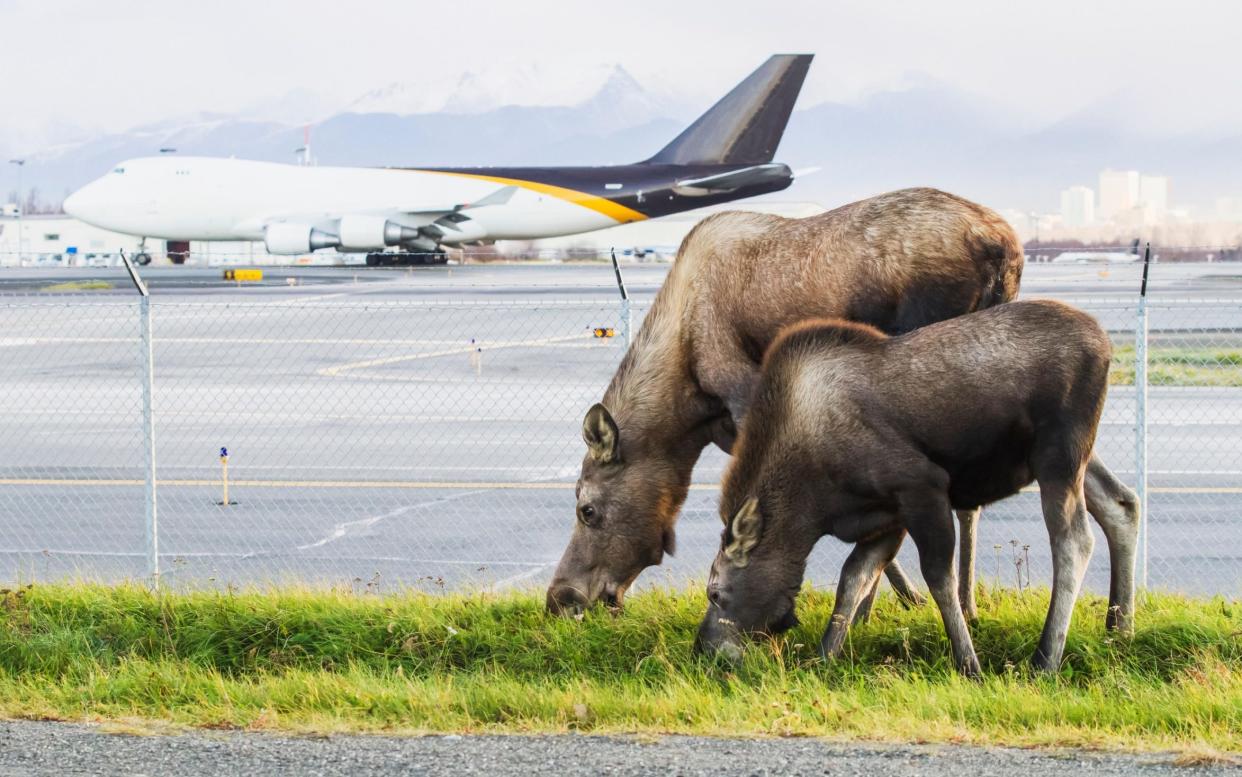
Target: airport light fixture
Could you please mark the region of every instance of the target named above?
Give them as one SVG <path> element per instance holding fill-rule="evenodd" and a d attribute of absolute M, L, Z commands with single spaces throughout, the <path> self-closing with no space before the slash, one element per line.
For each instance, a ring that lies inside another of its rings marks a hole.
<path fill-rule="evenodd" d="M 18 264 L 20 264 L 24 248 L 24 224 L 23 219 L 24 205 L 22 199 L 23 191 L 22 180 L 22 176 L 26 159 L 10 159 L 9 163 L 17 166 L 17 200 L 16 204 L 17 208 L 18 234 Z"/>

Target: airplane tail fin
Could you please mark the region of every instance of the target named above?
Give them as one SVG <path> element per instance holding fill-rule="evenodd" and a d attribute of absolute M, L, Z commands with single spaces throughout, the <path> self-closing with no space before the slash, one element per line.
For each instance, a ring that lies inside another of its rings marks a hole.
<path fill-rule="evenodd" d="M 811 62 L 813 54 L 797 55 L 774 55 L 700 117 L 669 144 L 648 160 L 646 164 L 764 164 L 772 161 Z"/>

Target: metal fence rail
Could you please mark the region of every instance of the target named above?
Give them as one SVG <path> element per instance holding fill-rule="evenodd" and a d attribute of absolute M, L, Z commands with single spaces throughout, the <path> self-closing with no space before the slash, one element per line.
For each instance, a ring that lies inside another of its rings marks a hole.
<path fill-rule="evenodd" d="M 572 529 L 573 485 L 583 450 L 578 431 L 583 412 L 600 397 L 622 353 L 627 312 L 640 327 L 646 302 L 533 300 L 518 302 L 463 300 L 378 302 L 290 299 L 251 303 L 39 296 L 0 299 L 0 581 L 147 578 L 157 570 L 167 586 L 258 585 L 287 582 L 390 588 L 535 585 L 547 579 Z M 1139 483 L 1139 415 L 1147 424 L 1148 582 L 1153 587 L 1237 595 L 1242 576 L 1242 306 L 1234 301 L 1149 299 L 1146 392 L 1136 385 L 1136 333 L 1142 330 L 1137 297 L 1076 300 L 1109 328 L 1116 346 L 1113 378 L 1097 449 L 1127 483 Z M 1047 540 L 1035 493 L 1025 493 L 987 509 L 980 526 L 979 578 L 1007 585 L 1046 584 L 1050 578 Z M 701 461 L 678 531 L 680 555 L 640 578 L 642 584 L 702 579 L 718 542 L 716 489 L 726 457 L 710 448 Z M 834 581 L 847 547 L 828 539 L 816 551 L 810 568 L 813 581 Z M 1107 555 L 1100 541 L 1087 584 L 1102 591 L 1107 580 Z"/>

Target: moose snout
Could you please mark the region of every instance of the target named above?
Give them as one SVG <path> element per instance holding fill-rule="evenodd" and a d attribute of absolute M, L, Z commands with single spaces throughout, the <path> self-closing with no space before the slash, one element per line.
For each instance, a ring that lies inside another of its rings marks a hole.
<path fill-rule="evenodd" d="M 554 581 L 548 589 L 546 599 L 546 607 L 549 612 L 555 615 L 578 615 L 585 611 L 590 604 L 590 600 L 585 591 L 578 587 L 567 583 Z"/>
<path fill-rule="evenodd" d="M 694 653 L 712 656 L 717 655 L 733 663 L 740 662 L 742 655 L 741 634 L 735 626 L 726 619 L 718 617 L 710 610 L 700 625 L 694 644 Z"/>

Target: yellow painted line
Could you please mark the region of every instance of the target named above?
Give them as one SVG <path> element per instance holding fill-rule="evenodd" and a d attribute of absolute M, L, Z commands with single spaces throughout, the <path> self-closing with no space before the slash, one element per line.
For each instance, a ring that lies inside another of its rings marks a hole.
<path fill-rule="evenodd" d="M 489 181 L 506 185 L 510 185 L 545 194 L 595 211 L 622 223 L 646 220 L 648 217 L 642 213 L 603 197 L 567 188 L 526 180 L 487 175 L 430 170 L 416 169 L 417 172 L 431 173 Z"/>
<path fill-rule="evenodd" d="M 408 361 L 471 353 L 483 347 L 482 343 L 457 348 L 382 358 L 349 363 L 317 370 L 317 375 L 335 377 L 345 372 Z M 493 351 L 506 348 L 525 347 L 534 347 L 562 343 L 572 340 L 587 339 L 588 333 L 524 341 L 510 341 L 488 345 L 487 349 Z"/>
<path fill-rule="evenodd" d="M 270 345 L 369 345 L 394 346 L 460 345 L 462 338 L 448 339 L 299 338 L 215 337 L 159 337 L 161 343 L 191 344 Z M 25 337 L 0 337 L 0 346 L 14 347 L 48 344 L 130 344 L 138 342 L 140 338 L 136 335 L 132 337 L 63 337 L 47 336 Z M 477 344 L 486 347 L 504 347 L 523 344 L 527 341 L 495 341 L 479 340 Z"/>
<path fill-rule="evenodd" d="M 515 490 L 572 490 L 576 485 L 572 482 L 414 481 L 327 480 L 241 480 L 232 479 L 229 486 L 268 488 L 395 489 L 430 490 L 480 489 Z M 143 486 L 145 481 L 137 479 L 10 478 L 1 478 L 0 486 L 65 486 L 84 487 Z M 1150 493 L 1220 494 L 1242 494 L 1242 487 L 1154 487 L 1149 489 Z M 220 481 L 213 479 L 162 479 L 157 481 L 158 486 L 202 487 L 220 486 Z M 690 491 L 719 491 L 720 483 L 700 483 L 690 485 Z M 1039 491 L 1034 486 L 1022 489 L 1026 494 Z"/>

